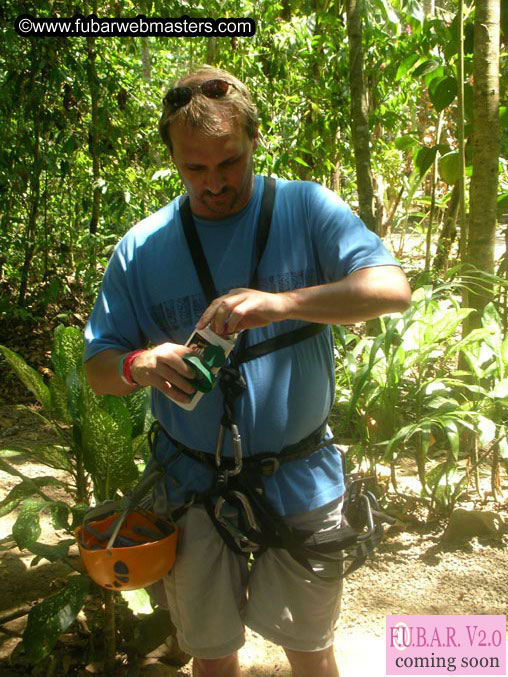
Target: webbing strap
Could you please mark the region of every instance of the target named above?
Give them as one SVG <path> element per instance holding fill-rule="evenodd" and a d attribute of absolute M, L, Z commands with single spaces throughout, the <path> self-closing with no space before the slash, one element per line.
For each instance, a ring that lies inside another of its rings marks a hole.
<path fill-rule="evenodd" d="M 319 334 L 327 328 L 327 325 L 312 323 L 283 334 L 270 338 L 247 347 L 241 346 L 237 353 L 237 359 L 240 364 L 263 356 L 274 351 L 296 344 L 312 336 Z"/>
<path fill-rule="evenodd" d="M 207 301 L 208 306 L 218 295 L 201 243 L 194 222 L 190 206 L 190 201 L 188 196 L 184 196 L 180 202 L 180 210 L 185 237 L 193 260 L 194 266 Z"/>

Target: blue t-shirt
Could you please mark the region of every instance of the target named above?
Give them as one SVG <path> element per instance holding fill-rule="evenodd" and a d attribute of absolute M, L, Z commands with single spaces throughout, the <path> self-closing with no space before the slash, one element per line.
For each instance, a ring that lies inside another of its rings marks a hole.
<path fill-rule="evenodd" d="M 178 199 L 172 202 L 131 229 L 118 244 L 108 266 L 99 295 L 85 331 L 85 361 L 105 349 L 133 350 L 150 344 L 185 343 L 207 305 L 183 232 Z M 277 179 L 275 204 L 269 238 L 257 272 L 258 289 L 275 293 L 337 281 L 359 269 L 382 265 L 398 265 L 379 240 L 336 194 L 315 183 Z M 245 457 L 265 452 L 276 453 L 308 436 L 325 421 L 334 402 L 335 386 L 332 333 L 330 328 L 320 334 L 241 365 L 248 387 L 236 401 L 235 414 Z M 219 295 L 239 287 L 248 287 L 254 267 L 257 225 L 263 191 L 263 178 L 257 175 L 251 200 L 239 213 L 222 220 L 210 221 L 193 217 Z M 340 497 L 344 491 L 340 457 L 332 444 L 302 460 L 286 463 L 271 477 L 264 479 L 267 496 L 278 513 L 286 515 L 309 511 Z M 219 387 L 203 397 L 193 411 L 186 411 L 152 388 L 152 412 L 171 436 L 188 447 L 214 453 L 224 401 Z M 167 489 L 172 503 L 182 502 L 190 491 L 203 491 L 211 485 L 212 473 L 206 466 L 183 455 L 175 459 L 174 446 L 161 434 L 154 455 L 167 472 Z M 247 346 L 307 324 L 299 321 L 282 321 L 248 332 Z M 230 433 L 226 434 L 223 456 L 233 456 Z"/>

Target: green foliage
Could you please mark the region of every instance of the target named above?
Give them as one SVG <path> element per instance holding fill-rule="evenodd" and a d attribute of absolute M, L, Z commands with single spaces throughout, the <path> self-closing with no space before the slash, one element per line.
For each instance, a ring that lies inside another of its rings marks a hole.
<path fill-rule="evenodd" d="M 33 394 L 46 410 L 51 410 L 51 396 L 48 388 L 45 384 L 41 375 L 32 368 L 17 354 L 4 346 L 0 346 L 0 351 L 18 377 L 23 383 Z"/>
<path fill-rule="evenodd" d="M 52 354 L 52 361 L 55 371 L 49 380 L 49 389 L 40 374 L 26 364 L 21 357 L 1 345 L 0 350 L 23 383 L 32 390 L 43 407 L 42 419 L 50 426 L 61 439 L 62 444 L 39 444 L 29 448 L 11 447 L 11 451 L 20 451 L 53 468 L 64 469 L 73 476 L 79 501 L 86 497 L 86 472 L 90 475 L 98 501 L 113 498 L 118 490 L 125 491 L 137 480 L 138 473 L 134 460 L 133 438 L 143 434 L 149 422 L 147 391 L 141 390 L 125 398 L 109 396 L 98 397 L 93 394 L 86 379 L 82 362 L 84 344 L 82 333 L 77 329 L 60 325 L 55 331 Z"/>
<path fill-rule="evenodd" d="M 74 542 L 74 530 L 81 522 L 87 506 L 82 504 L 90 498 L 89 488 L 91 484 L 95 501 L 100 502 L 126 492 L 140 477 L 134 458 L 140 448 L 139 441 L 133 446 L 133 439 L 143 435 L 149 422 L 148 391 L 141 390 L 125 398 L 95 396 L 88 385 L 82 362 L 84 343 L 82 333 L 76 328 L 59 326 L 55 331 L 51 361 L 56 372 L 49 378 L 49 388 L 41 376 L 13 351 L 0 345 L 0 351 L 23 383 L 32 391 L 42 406 L 41 418 L 62 441 L 58 444 L 38 444 L 28 448 L 13 445 L 0 451 L 0 468 L 22 479 L 0 504 L 0 517 L 18 508 L 19 513 L 11 531 L 18 547 L 34 554 L 33 566 L 43 558 L 51 562 L 67 558 L 69 548 Z M 60 633 L 69 627 L 82 605 L 88 589 L 88 578 L 74 576 L 62 591 L 32 609 L 22 641 L 29 661 L 38 662 L 50 653 Z M 71 484 L 51 477 L 27 478 L 7 461 L 15 453 L 22 453 L 53 469 L 65 470 L 72 478 Z M 38 542 L 41 532 L 40 517 L 44 512 L 50 515 L 55 529 L 72 537 L 51 545 Z M 75 504 L 53 499 L 45 493 L 45 489 L 57 486 L 74 496 Z"/>
<path fill-rule="evenodd" d="M 84 422 L 81 432 L 81 437 L 83 448 L 83 458 L 85 469 L 89 472 L 93 479 L 96 494 L 101 501 L 115 493 L 117 489 L 131 486 L 138 477 L 138 472 L 132 457 L 132 444 L 131 433 L 132 427 L 129 419 L 115 418 L 99 407 L 90 410 L 90 414 Z M 127 415 L 129 410 L 125 407 Z"/>
<path fill-rule="evenodd" d="M 486 307 L 482 328 L 461 339 L 458 335 L 462 321 L 473 311 L 461 308 L 453 293 L 465 283 L 452 282 L 438 286 L 425 286 L 415 290 L 411 307 L 402 315 L 381 319 L 382 331 L 375 337 L 359 337 L 338 326 L 335 331 L 338 362 L 337 375 L 337 397 L 340 416 L 339 435 L 352 435 L 353 449 L 359 463 L 367 461 L 375 472 L 376 462 L 385 461 L 392 465 L 392 480 L 396 477 L 395 464 L 401 454 L 414 456 L 424 496 L 429 496 L 432 502 L 442 507 L 452 507 L 463 491 L 467 476 L 467 467 L 461 452 L 461 431 L 467 429 L 475 432 L 481 445 L 487 447 L 500 438 L 500 456 L 505 467 L 508 447 L 503 436 L 507 422 L 505 412 L 508 401 L 508 339 L 504 335 L 501 320 L 493 304 Z M 468 373 L 457 370 L 458 354 L 464 354 L 470 369 Z M 438 460 L 444 454 L 446 460 Z"/>
<path fill-rule="evenodd" d="M 40 489 L 47 486 L 62 486 L 62 482 L 52 477 L 37 477 L 28 482 L 24 480 L 13 487 L 4 499 L 0 503 L 0 518 L 16 509 L 22 501 L 26 498 L 33 496 L 34 492 L 34 484 Z M 0 468 L 4 471 L 4 465 L 3 467 L 0 461 Z"/>
<path fill-rule="evenodd" d="M 429 86 L 429 96 L 435 108 L 438 113 L 442 111 L 454 101 L 457 95 L 457 91 L 458 87 L 456 78 L 451 76 L 446 76 L 442 78 L 436 78 L 432 80 Z"/>
<path fill-rule="evenodd" d="M 29 612 L 27 625 L 23 637 L 23 646 L 29 661 L 37 663 L 50 654 L 60 635 L 68 629 L 74 621 L 85 600 L 89 587 L 89 580 L 87 576 L 78 575 L 70 578 L 66 586 L 57 593 L 36 606 Z"/>
<path fill-rule="evenodd" d="M 458 181 L 460 173 L 460 157 L 458 151 L 453 151 L 442 156 L 439 160 L 439 174 L 442 180 L 444 181 L 449 185 L 453 185 Z"/>

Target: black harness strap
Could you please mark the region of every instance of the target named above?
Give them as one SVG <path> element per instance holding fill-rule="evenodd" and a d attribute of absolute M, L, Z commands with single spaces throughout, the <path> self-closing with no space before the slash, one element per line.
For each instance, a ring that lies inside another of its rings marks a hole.
<path fill-rule="evenodd" d="M 184 196 L 180 201 L 180 210 L 185 237 L 193 260 L 195 270 L 197 274 L 208 304 L 210 304 L 218 295 L 201 243 L 194 222 L 190 206 L 190 201 L 188 196 Z"/>
<path fill-rule="evenodd" d="M 327 325 L 311 323 L 288 332 L 257 343 L 250 346 L 241 346 L 237 353 L 237 358 L 239 363 L 244 363 L 257 358 L 261 357 L 274 351 L 294 345 L 310 337 L 318 334 L 325 330 Z"/>
<path fill-rule="evenodd" d="M 243 465 L 246 470 L 258 470 L 264 476 L 272 476 L 281 464 L 305 458 L 313 453 L 323 446 L 330 444 L 330 440 L 322 441 L 326 430 L 327 424 L 326 420 L 310 435 L 296 443 L 285 447 L 279 452 L 266 451 L 243 459 Z M 212 469 L 217 469 L 213 455 L 209 453 L 187 447 L 174 439 L 157 420 L 157 429 L 162 432 L 178 451 L 198 461 L 207 465 Z M 233 469 L 234 463 L 233 458 L 224 458 L 221 465 L 226 469 Z"/>

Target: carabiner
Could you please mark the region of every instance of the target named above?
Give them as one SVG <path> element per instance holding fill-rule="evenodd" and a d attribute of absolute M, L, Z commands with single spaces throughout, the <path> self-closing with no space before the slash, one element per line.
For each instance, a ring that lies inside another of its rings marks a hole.
<path fill-rule="evenodd" d="M 239 500 L 243 508 L 246 517 L 250 527 L 254 530 L 260 532 L 260 528 L 256 518 L 250 502 L 247 497 L 241 492 L 233 489 L 230 493 Z"/>
<path fill-rule="evenodd" d="M 229 472 L 230 476 L 234 476 L 239 474 L 242 469 L 242 450 L 241 437 L 239 433 L 238 428 L 236 424 L 232 423 L 231 425 L 232 443 L 234 457 L 235 463 L 234 469 Z"/>
<path fill-rule="evenodd" d="M 216 443 L 215 458 L 215 463 L 218 468 L 221 466 L 221 462 L 222 452 L 224 444 L 225 432 L 225 426 L 221 423 L 220 425 Z"/>
<path fill-rule="evenodd" d="M 255 552 L 259 550 L 261 546 L 259 544 L 252 541 L 230 520 L 224 517 L 222 513 L 222 510 L 226 501 L 221 495 L 215 505 L 215 517 L 220 524 L 229 532 L 239 550 L 245 553 Z M 251 516 L 247 515 L 249 522 L 251 521 Z M 253 523 L 257 525 L 253 516 L 252 517 Z M 243 506 L 244 505 L 243 501 L 240 497 Z M 236 494 L 240 492 L 233 492 Z"/>

